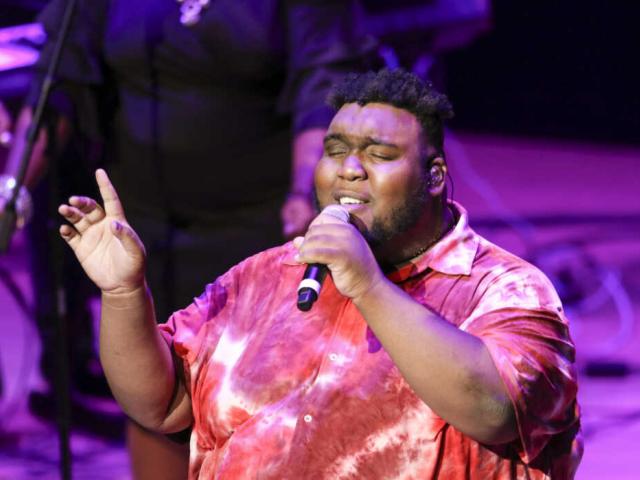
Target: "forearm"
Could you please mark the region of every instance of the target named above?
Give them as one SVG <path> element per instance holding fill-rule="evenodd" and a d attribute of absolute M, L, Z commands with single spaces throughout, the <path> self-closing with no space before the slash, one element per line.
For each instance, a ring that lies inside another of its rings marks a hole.
<path fill-rule="evenodd" d="M 289 193 L 281 210 L 281 215 L 283 230 L 283 236 L 288 239 L 292 238 L 297 235 L 302 235 L 315 215 L 315 211 L 313 207 L 313 178 L 315 167 L 322 153 L 322 143 L 324 135 L 324 129 L 315 128 L 303 131 L 297 134 L 293 143 L 291 177 Z"/>
<path fill-rule="evenodd" d="M 16 177 L 18 172 L 24 151 L 26 147 L 28 130 L 32 120 L 32 112 L 30 107 L 23 107 L 19 114 L 15 127 L 13 144 L 7 159 L 6 173 Z M 48 142 L 48 136 L 45 128 L 40 130 L 31 155 L 24 180 L 24 184 L 27 188 L 31 189 L 35 186 L 46 170 L 48 166 L 49 160 L 46 154 Z M 60 135 L 60 141 L 66 141 L 69 127 L 67 120 L 60 120 L 61 124 L 57 129 Z"/>
<path fill-rule="evenodd" d="M 293 142 L 291 179 L 290 192 L 311 196 L 313 185 L 313 178 L 316 165 L 322 154 L 325 129 L 321 128 L 313 128 L 298 133 L 295 137 Z"/>
<path fill-rule="evenodd" d="M 517 429 L 511 404 L 496 368 L 486 347 L 480 339 L 460 330 L 418 303 L 407 294 L 384 278 L 361 297 L 353 301 L 406 380 L 420 398 L 441 417 L 464 433 L 481 442 L 491 444 L 507 442 L 517 437 Z"/>
<path fill-rule="evenodd" d="M 145 427 L 160 431 L 176 431 L 187 427 L 190 423 L 190 403 L 183 383 L 175 370 L 170 349 L 157 328 L 155 320 L 151 295 L 146 285 L 129 294 L 123 295 L 102 294 L 102 314 L 100 330 L 100 358 L 107 378 L 115 397 L 125 412 L 132 418 Z"/>
<path fill-rule="evenodd" d="M 43 127 L 38 132 L 24 178 L 24 184 L 28 189 L 32 190 L 49 167 L 50 141 L 47 129 Z M 13 138 L 13 144 L 8 156 L 5 172 L 13 176 L 17 176 L 27 142 L 27 134 L 32 121 L 32 109 L 26 105 L 20 112 L 15 127 L 15 132 Z M 57 116 L 52 131 L 55 136 L 56 154 L 66 145 L 71 135 L 71 124 L 65 116 Z"/>

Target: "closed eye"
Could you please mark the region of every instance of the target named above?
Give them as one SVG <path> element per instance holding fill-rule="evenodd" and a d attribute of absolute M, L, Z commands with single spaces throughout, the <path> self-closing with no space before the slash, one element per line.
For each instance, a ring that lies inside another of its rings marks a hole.
<path fill-rule="evenodd" d="M 337 157 L 342 156 L 348 154 L 349 149 L 347 145 L 343 142 L 332 140 L 330 141 L 326 141 L 324 145 L 325 154 L 331 157 Z"/>
<path fill-rule="evenodd" d="M 326 150 L 326 154 L 330 157 L 339 157 L 347 154 L 348 153 L 348 149 L 340 149 L 337 148 L 333 149 L 328 149 Z"/>
<path fill-rule="evenodd" d="M 367 154 L 371 157 L 378 160 L 389 161 L 394 159 L 397 157 L 397 153 L 388 148 L 381 147 L 377 146 L 378 147 L 371 147 L 367 149 Z"/>

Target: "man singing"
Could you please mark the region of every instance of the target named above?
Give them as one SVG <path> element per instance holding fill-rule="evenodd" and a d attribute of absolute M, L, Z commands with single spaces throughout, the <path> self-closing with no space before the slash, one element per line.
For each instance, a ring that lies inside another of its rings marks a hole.
<path fill-rule="evenodd" d="M 59 229 L 90 277 L 102 290 L 100 356 L 113 393 L 126 413 L 145 427 L 167 433 L 192 426 L 190 478 L 243 479 L 458 479 L 573 478 L 581 453 L 573 346 L 561 304 L 548 279 L 535 267 L 483 239 L 469 227 L 466 210 L 446 197 L 442 122 L 453 114 L 447 98 L 405 71 L 384 71 L 351 77 L 333 89 L 329 102 L 338 110 L 329 127 L 315 177 L 318 206 L 339 205 L 348 212 L 348 223 L 321 212 L 304 237 L 247 259 L 207 286 L 205 293 L 158 328 L 154 319 L 153 301 L 145 284 L 145 250 L 126 220 L 116 192 L 103 170 L 96 173 L 105 209 L 88 197 L 73 197 L 59 211 L 71 223 Z M 296 308 L 296 290 L 307 263 L 325 264 L 330 272 L 316 304 L 307 313 Z"/>

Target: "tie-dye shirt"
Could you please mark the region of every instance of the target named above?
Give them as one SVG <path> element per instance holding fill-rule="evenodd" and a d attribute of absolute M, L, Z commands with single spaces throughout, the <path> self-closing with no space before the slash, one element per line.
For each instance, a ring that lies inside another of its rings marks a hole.
<path fill-rule="evenodd" d="M 460 214 L 455 228 L 418 260 L 388 274 L 390 280 L 443 318 L 485 341 L 508 391 L 517 416 L 519 439 L 501 446 L 486 446 L 461 433 L 433 412 L 411 389 L 351 301 L 339 294 L 328 276 L 318 303 L 307 313 L 297 310 L 295 290 L 305 268 L 292 260 L 295 250 L 291 243 L 254 255 L 206 287 L 206 292 L 160 327 L 183 364 L 193 407 L 194 422 L 191 440 L 190 478 L 215 479 L 514 479 L 572 478 L 582 450 L 579 432 L 573 345 L 559 298 L 547 278 L 533 266 L 485 240 L 468 227 L 466 211 L 455 205 Z"/>

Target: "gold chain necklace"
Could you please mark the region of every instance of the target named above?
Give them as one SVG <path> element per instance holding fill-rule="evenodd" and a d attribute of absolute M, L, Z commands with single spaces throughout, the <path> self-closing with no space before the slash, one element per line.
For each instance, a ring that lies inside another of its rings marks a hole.
<path fill-rule="evenodd" d="M 409 257 L 409 260 L 413 259 L 418 257 L 424 253 L 434 245 L 442 238 L 445 236 L 455 227 L 456 223 L 455 216 L 452 216 L 451 220 L 448 223 L 446 227 L 442 232 L 443 233 L 438 232 L 433 240 L 429 242 L 424 246 L 420 248 Z M 451 210 L 447 205 L 447 209 L 448 207 L 450 212 Z"/>
<path fill-rule="evenodd" d="M 422 247 L 412 254 L 409 258 L 409 259 L 413 259 L 418 257 L 424 253 L 432 246 L 437 242 L 435 241 L 431 241 L 426 245 Z"/>
<path fill-rule="evenodd" d="M 176 0 L 180 5 L 180 12 L 181 14 L 180 21 L 182 25 L 189 26 L 195 25 L 200 19 L 202 13 L 209 5 L 211 0 Z"/>

